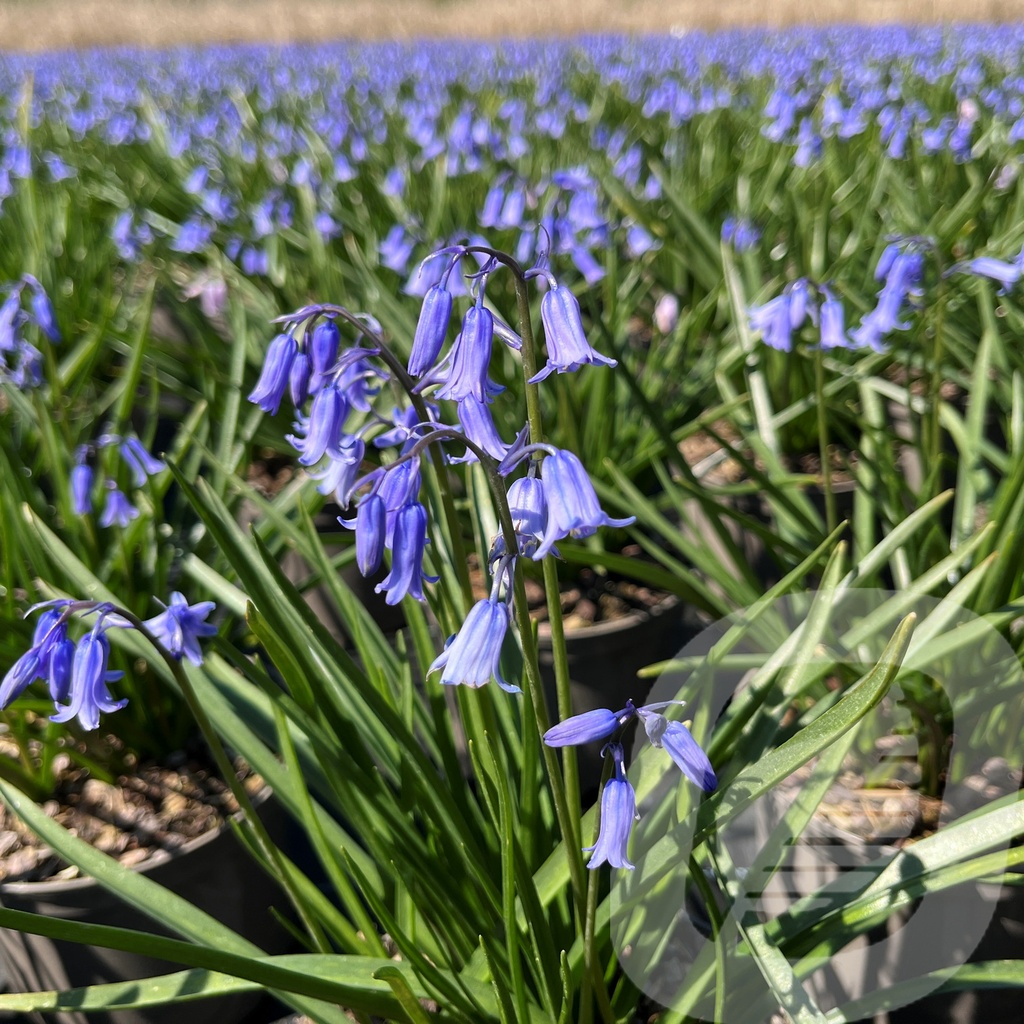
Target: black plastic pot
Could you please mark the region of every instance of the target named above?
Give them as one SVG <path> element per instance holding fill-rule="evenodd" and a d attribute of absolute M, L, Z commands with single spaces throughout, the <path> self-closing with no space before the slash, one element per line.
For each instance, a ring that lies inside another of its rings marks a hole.
<path fill-rule="evenodd" d="M 292 941 L 270 911 L 270 904 L 282 904 L 281 892 L 237 841 L 227 822 L 218 829 L 189 842 L 173 852 L 159 851 L 135 869 L 185 898 L 267 952 L 279 953 L 288 951 Z M 0 928 L 0 957 L 8 991 L 65 990 L 89 985 L 139 979 L 184 970 L 182 966 L 134 953 L 55 940 Z M 7 908 L 39 914 L 48 918 L 116 926 L 167 935 L 172 934 L 89 878 L 0 884 L 0 903 Z M 49 1014 L 29 1014 L 18 1018 L 45 1024 L 181 1024 L 236 1024 L 261 1000 L 261 993 L 255 992 L 212 998 L 179 1006 L 85 1014 L 72 1010 Z M 282 832 L 288 817 L 271 798 L 260 801 L 261 816 L 273 836 Z"/>

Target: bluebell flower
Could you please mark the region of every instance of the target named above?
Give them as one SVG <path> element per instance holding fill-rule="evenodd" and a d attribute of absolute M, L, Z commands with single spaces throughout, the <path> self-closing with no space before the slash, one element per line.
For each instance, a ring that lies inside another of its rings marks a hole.
<path fill-rule="evenodd" d="M 347 436 L 342 438 L 334 454 L 328 453 L 328 462 L 321 472 L 309 474 L 315 479 L 319 480 L 318 491 L 322 494 L 334 493 L 337 503 L 344 508 L 350 504 L 351 497 L 356 487 L 365 453 L 365 442 L 357 436 Z"/>
<path fill-rule="evenodd" d="M 46 672 L 46 679 L 50 696 L 56 705 L 67 701 L 71 686 L 73 662 L 76 649 L 76 644 L 65 635 L 54 642 L 47 659 Z"/>
<path fill-rule="evenodd" d="M 604 269 L 596 260 L 591 252 L 585 246 L 577 245 L 570 250 L 570 257 L 574 264 L 583 276 L 587 284 L 592 286 L 602 280 L 606 273 Z"/>
<path fill-rule="evenodd" d="M 478 217 L 478 222 L 481 227 L 490 229 L 497 227 L 505 199 L 504 175 L 488 189 L 483 205 Z"/>
<path fill-rule="evenodd" d="M 107 481 L 108 493 L 103 512 L 99 521 L 99 526 L 105 528 L 115 525 L 125 528 L 135 519 L 139 517 L 139 511 L 116 486 L 112 481 Z"/>
<path fill-rule="evenodd" d="M 717 786 L 717 779 L 707 756 L 682 723 L 668 720 L 661 712 L 670 706 L 683 706 L 683 701 L 670 700 L 636 707 L 632 701 L 627 701 L 625 708 L 614 712 L 608 709 L 598 709 L 568 718 L 549 729 L 543 736 L 543 742 L 550 747 L 574 746 L 608 738 L 633 718 L 640 717 L 652 746 L 664 749 L 684 774 L 707 793 Z"/>
<path fill-rule="evenodd" d="M 549 554 L 557 541 L 566 537 L 582 538 L 594 534 L 599 526 L 623 527 L 635 523 L 635 516 L 613 519 L 601 510 L 593 487 L 580 460 L 571 451 L 557 450 L 543 461 L 541 472 L 547 506 L 547 519 L 544 538 L 532 557 L 537 561 Z"/>
<path fill-rule="evenodd" d="M 399 510 L 417 500 L 421 481 L 419 460 L 408 460 L 387 468 L 377 492 L 383 500 L 387 514 L 386 537 L 385 545 L 389 549 L 393 548 L 395 529 Z"/>
<path fill-rule="evenodd" d="M 901 320 L 904 306 L 909 301 L 920 297 L 924 265 L 923 253 L 914 246 L 903 248 L 901 243 L 893 243 L 884 250 L 875 272 L 876 279 L 884 279 L 884 284 L 878 295 L 876 307 L 863 318 L 860 325 L 849 335 L 856 345 L 880 351 L 884 349 L 883 338 L 894 329 L 905 330 L 911 325 Z"/>
<path fill-rule="evenodd" d="M 356 534 L 356 562 L 360 572 L 365 577 L 369 577 L 379 569 L 383 556 L 386 537 L 386 507 L 384 501 L 378 493 L 371 493 L 362 499 L 358 506 L 356 516 L 352 519 L 338 518 L 339 523 L 346 528 L 354 530 Z"/>
<path fill-rule="evenodd" d="M 305 439 L 301 441 L 292 438 L 292 443 L 301 453 L 298 462 L 304 466 L 311 466 L 320 460 L 327 451 L 337 452 L 345 420 L 348 414 L 348 403 L 340 389 L 333 384 L 321 389 L 314 398 L 310 412 L 308 429 Z"/>
<path fill-rule="evenodd" d="M 761 238 L 761 232 L 751 220 L 744 216 L 737 217 L 728 216 L 723 223 L 721 231 L 721 239 L 727 244 L 732 246 L 738 254 L 754 250 Z"/>
<path fill-rule="evenodd" d="M 137 437 L 130 436 L 122 439 L 119 446 L 119 451 L 123 460 L 132 473 L 135 486 L 142 487 L 145 483 L 148 476 L 155 475 L 166 468 L 164 463 L 150 454 L 145 448 Z"/>
<path fill-rule="evenodd" d="M 43 333 L 50 341 L 55 343 L 61 341 L 61 334 L 57 326 L 54 308 L 48 296 L 39 281 L 30 275 L 25 275 L 23 279 L 29 284 L 32 292 L 30 300 L 33 319 Z"/>
<path fill-rule="evenodd" d="M 462 330 L 449 354 L 450 368 L 447 379 L 437 393 L 437 397 L 458 401 L 471 395 L 481 402 L 487 402 L 487 372 L 491 355 L 494 331 L 492 313 L 481 305 L 473 305 L 467 312 L 463 321 Z"/>
<path fill-rule="evenodd" d="M 491 598 L 479 601 L 471 609 L 458 633 L 449 639 L 444 650 L 429 667 L 428 674 L 442 669 L 441 683 L 445 685 L 463 685 L 477 689 L 494 679 L 502 689 L 512 693 L 520 692 L 520 688 L 508 682 L 502 677 L 499 665 L 502 646 L 509 623 L 509 611 L 505 602 Z"/>
<path fill-rule="evenodd" d="M 430 286 L 423 300 L 408 363 L 408 372 L 414 376 L 420 376 L 434 366 L 444 342 L 450 320 L 453 299 L 450 291 L 441 282 Z"/>
<path fill-rule="evenodd" d="M 511 189 L 505 199 L 497 225 L 501 228 L 518 228 L 522 224 L 526 206 L 526 194 L 523 186 L 516 186 Z"/>
<path fill-rule="evenodd" d="M 636 709 L 632 702 L 628 700 L 626 708 L 619 712 L 614 712 L 609 709 L 601 708 L 570 717 L 547 730 L 543 737 L 544 744 L 552 747 L 575 746 L 607 738 L 636 714 Z"/>
<path fill-rule="evenodd" d="M 458 419 L 466 436 L 499 463 L 507 453 L 509 446 L 503 442 L 495 426 L 487 404 L 479 401 L 472 395 L 461 400 L 458 404 Z M 468 449 L 463 457 L 451 460 L 454 464 L 477 462 L 476 454 Z"/>
<path fill-rule="evenodd" d="M 378 592 L 387 591 L 385 600 L 388 605 L 398 604 L 407 595 L 423 602 L 422 581 L 436 582 L 438 578 L 426 575 L 421 568 L 426 541 L 427 512 L 420 502 L 411 502 L 398 510 L 395 522 L 392 548 L 392 567 L 386 578 L 374 588 Z"/>
<path fill-rule="evenodd" d="M 91 467 L 84 462 L 77 462 L 71 470 L 70 479 L 70 489 L 72 501 L 72 510 L 77 515 L 85 515 L 92 512 L 92 502 L 91 493 L 94 475 Z"/>
<path fill-rule="evenodd" d="M 852 346 L 845 330 L 845 312 L 841 301 L 827 285 L 820 285 L 819 290 L 824 299 L 820 308 L 820 344 L 823 349 L 842 348 L 848 348 Z"/>
<path fill-rule="evenodd" d="M 764 343 L 777 350 L 787 352 L 792 350 L 792 333 L 804 323 L 808 313 L 807 282 L 802 278 L 788 284 L 782 294 L 760 306 L 751 307 L 748 311 L 751 329 L 760 332 Z"/>
<path fill-rule="evenodd" d="M 283 333 L 276 336 L 268 347 L 260 377 L 248 400 L 259 406 L 263 411 L 275 416 L 289 383 L 289 376 L 292 363 L 298 352 L 298 344 L 290 334 Z"/>
<path fill-rule="evenodd" d="M 648 737 L 653 746 L 664 749 L 684 774 L 688 778 L 705 792 L 712 792 L 717 785 L 717 779 L 707 756 L 683 723 L 670 720 L 649 706 L 637 709 L 637 713 L 643 722 Z"/>
<path fill-rule="evenodd" d="M 102 618 L 91 631 L 78 642 L 73 661 L 71 672 L 69 703 L 49 718 L 52 722 L 61 723 L 77 719 L 81 727 L 89 732 L 99 727 L 100 712 L 111 713 L 125 707 L 127 699 L 114 700 L 107 688 L 108 676 L 109 642 L 102 629 Z"/>
<path fill-rule="evenodd" d="M 954 265 L 946 273 L 967 273 L 987 277 L 999 284 L 999 294 L 1006 294 L 1014 287 L 1024 274 L 1024 249 L 1011 262 L 988 256 L 982 256 Z"/>
<path fill-rule="evenodd" d="M 514 526 L 519 553 L 528 557 L 532 556 L 543 538 L 547 520 L 547 510 L 543 482 L 534 476 L 528 476 L 516 480 L 509 486 L 507 497 Z M 490 564 L 506 554 L 504 535 L 500 532 L 495 539 L 488 560 Z M 558 555 L 557 548 L 552 548 L 551 554 Z"/>
<path fill-rule="evenodd" d="M 52 603 L 38 620 L 30 648 L 15 661 L 0 683 L 0 709 L 7 707 L 36 679 L 48 679 L 52 672 L 56 672 L 58 687 L 63 683 L 64 660 L 65 656 L 61 646 L 67 638 L 66 607 L 72 603 L 63 599 Z M 58 659 L 57 665 L 52 664 L 55 652 Z"/>
<path fill-rule="evenodd" d="M 661 242 L 656 239 L 641 225 L 637 223 L 628 225 L 626 239 L 626 252 L 630 259 L 638 259 L 647 253 L 661 248 Z"/>
<path fill-rule="evenodd" d="M 379 250 L 382 264 L 389 269 L 400 274 L 404 273 L 406 269 L 413 250 L 413 243 L 406 235 L 404 227 L 400 225 L 394 225 L 380 244 Z"/>
<path fill-rule="evenodd" d="M 319 211 L 314 219 L 314 226 L 317 231 L 325 242 L 340 235 L 343 229 L 341 224 L 331 216 L 331 214 L 325 211 Z"/>
<path fill-rule="evenodd" d="M 602 755 L 614 759 L 614 774 L 605 785 L 601 799 L 600 830 L 595 844 L 583 850 L 594 853 L 587 865 L 589 869 L 595 869 L 606 862 L 613 868 L 633 870 L 635 865 L 628 860 L 627 849 L 633 825 L 637 818 L 635 790 L 625 774 L 623 749 L 619 743 L 607 745 Z"/>
<path fill-rule="evenodd" d="M 539 382 L 553 372 L 572 372 L 587 364 L 617 365 L 616 360 L 598 354 L 587 341 L 583 328 L 579 303 L 570 289 L 560 285 L 554 285 L 544 295 L 541 302 L 541 313 L 549 359 L 545 366 L 530 379 L 529 383 Z"/>
<path fill-rule="evenodd" d="M 213 233 L 213 226 L 200 218 L 194 217 L 184 222 L 179 228 L 176 236 L 169 245 L 172 250 L 182 253 L 197 253 L 203 251 L 208 245 Z"/>
<path fill-rule="evenodd" d="M 202 665 L 203 658 L 198 638 L 216 635 L 217 627 L 205 621 L 216 606 L 212 601 L 199 602 L 190 606 L 181 592 L 172 592 L 169 603 L 160 614 L 145 621 L 144 625 L 150 630 L 165 649 L 175 658 L 179 660 L 185 655 L 194 665 Z"/>

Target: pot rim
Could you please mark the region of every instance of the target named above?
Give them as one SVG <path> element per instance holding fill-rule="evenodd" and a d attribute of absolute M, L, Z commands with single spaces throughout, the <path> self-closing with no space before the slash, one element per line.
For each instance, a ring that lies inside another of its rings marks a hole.
<path fill-rule="evenodd" d="M 154 870 L 177 858 L 202 848 L 215 840 L 231 828 L 233 821 L 242 821 L 243 812 L 239 810 L 223 821 L 216 827 L 172 849 L 161 847 L 137 865 L 131 866 L 128 870 L 144 874 Z M 88 888 L 101 885 L 96 879 L 88 875 L 65 879 L 50 878 L 33 881 L 0 882 L 0 898 L 7 892 L 13 895 L 37 897 Z M 254 806 L 259 808 L 272 794 L 272 788 L 266 784 L 249 798 Z"/>

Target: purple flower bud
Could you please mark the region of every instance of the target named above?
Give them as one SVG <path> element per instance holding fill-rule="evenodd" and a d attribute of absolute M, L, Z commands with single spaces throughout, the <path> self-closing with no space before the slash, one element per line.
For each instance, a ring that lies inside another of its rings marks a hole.
<path fill-rule="evenodd" d="M 541 303 L 541 314 L 548 352 L 548 363 L 530 379 L 529 383 L 535 383 L 544 379 L 552 372 L 572 372 L 587 364 L 617 365 L 616 360 L 602 356 L 593 350 L 586 338 L 583 328 L 579 303 L 570 289 L 558 284 L 543 296 Z"/>
<path fill-rule="evenodd" d="M 275 416 L 288 385 L 291 366 L 298 352 L 298 345 L 294 338 L 287 334 L 279 334 L 269 345 L 260 377 L 248 400 L 259 406 L 263 411 Z"/>
<path fill-rule="evenodd" d="M 467 312 L 463 322 L 462 330 L 454 345 L 450 355 L 451 369 L 446 383 L 437 393 L 437 397 L 458 401 L 471 395 L 481 402 L 487 402 L 487 371 L 492 350 L 493 334 L 493 316 L 484 306 L 473 306 Z"/>
<path fill-rule="evenodd" d="M 635 516 L 613 519 L 601 510 L 593 487 L 579 459 L 571 452 L 559 450 L 544 460 L 541 470 L 548 512 L 545 532 L 542 542 L 532 557 L 538 561 L 550 553 L 556 541 L 568 536 L 579 538 L 590 536 L 602 525 L 621 527 L 635 523 Z"/>
<path fill-rule="evenodd" d="M 77 515 L 88 515 L 92 510 L 91 492 L 93 480 L 93 470 L 85 463 L 78 463 L 72 469 L 70 477 L 70 484 L 73 512 Z"/>
<path fill-rule="evenodd" d="M 398 511 L 394 531 L 394 542 L 392 546 L 392 568 L 387 577 L 375 587 L 376 592 L 387 591 L 385 600 L 388 605 L 398 604 L 407 595 L 423 602 L 422 581 L 436 582 L 438 577 L 425 576 L 422 569 L 422 561 L 427 537 L 426 533 L 427 517 L 425 508 L 418 501 L 406 505 Z"/>
<path fill-rule="evenodd" d="M 627 848 L 633 824 L 637 817 L 635 791 L 625 775 L 623 748 L 618 744 L 609 744 L 602 755 L 615 759 L 615 774 L 606 784 L 602 793 L 601 806 L 600 829 L 596 844 L 583 850 L 594 852 L 588 863 L 588 868 L 595 869 L 606 862 L 613 868 L 634 869 L 634 865 L 627 858 Z"/>
<path fill-rule="evenodd" d="M 447 331 L 452 308 L 452 295 L 442 284 L 434 284 L 428 289 L 422 304 L 409 359 L 408 368 L 410 374 L 418 377 L 433 367 L 441 350 Z"/>
<path fill-rule="evenodd" d="M 340 342 L 340 332 L 333 320 L 326 319 L 319 322 L 313 332 L 310 346 L 310 353 L 313 372 L 321 377 L 329 372 L 337 361 Z"/>
<path fill-rule="evenodd" d="M 616 731 L 633 713 L 630 704 L 627 709 L 617 712 L 602 708 L 583 713 L 566 719 L 549 729 L 543 736 L 543 742 L 550 747 L 575 746 L 606 738 Z"/>
<path fill-rule="evenodd" d="M 509 622 L 509 612 L 506 603 L 487 599 L 477 602 L 470 611 L 460 631 L 449 640 L 444 650 L 429 667 L 428 674 L 442 668 L 441 683 L 445 685 L 463 685 L 477 689 L 494 679 L 502 689 L 513 693 L 520 692 L 520 688 L 505 681 L 501 674 L 499 665 L 502 646 Z"/>

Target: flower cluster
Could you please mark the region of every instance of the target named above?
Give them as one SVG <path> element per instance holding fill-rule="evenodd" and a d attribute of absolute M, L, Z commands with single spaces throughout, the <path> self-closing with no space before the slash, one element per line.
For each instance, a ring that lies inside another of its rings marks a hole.
<path fill-rule="evenodd" d="M 95 443 L 78 446 L 70 476 L 70 488 L 73 512 L 78 515 L 90 515 L 94 508 L 94 488 L 96 474 L 90 460 L 94 461 L 100 452 L 106 449 L 115 449 L 121 461 L 129 471 L 136 489 L 144 486 L 148 478 L 166 469 L 165 463 L 151 454 L 136 436 L 105 433 Z M 130 502 L 113 477 L 108 475 L 103 482 L 105 497 L 99 525 L 104 528 L 116 525 L 124 528 L 139 515 L 138 509 Z"/>
<path fill-rule="evenodd" d="M 627 701 L 626 707 L 618 711 L 598 709 L 568 718 L 548 730 L 542 739 L 550 747 L 574 746 L 609 738 L 634 718 L 640 718 L 651 745 L 665 750 L 684 775 L 705 792 L 711 792 L 717 786 L 717 778 L 707 756 L 683 723 L 670 720 L 660 713 L 669 706 L 682 706 L 682 701 L 667 701 L 636 707 L 632 701 Z M 586 848 L 595 853 L 587 865 L 593 869 L 606 862 L 614 867 L 631 869 L 635 866 L 627 860 L 626 851 L 636 812 L 635 792 L 625 773 L 623 748 L 618 742 L 609 742 L 604 749 L 601 756 L 613 758 L 613 774 L 602 793 L 600 831 L 595 847 Z"/>
<path fill-rule="evenodd" d="M 428 540 L 428 513 L 421 499 L 420 455 L 430 443 L 463 443 L 466 452 L 451 462 L 491 458 L 504 478 L 528 461 L 527 476 L 511 482 L 508 495 L 517 532 L 518 554 L 540 559 L 553 552 L 559 538 L 589 536 L 601 525 L 624 526 L 634 521 L 605 516 L 581 462 L 573 454 L 542 444 L 527 444 L 525 432 L 511 444 L 500 437 L 489 408 L 502 390 L 488 375 L 495 342 L 520 350 L 522 339 L 484 304 L 487 279 L 500 265 L 487 247 L 460 244 L 441 248 L 425 262 L 440 268 L 424 295 L 408 360 L 405 368 L 388 352 L 374 318 L 329 305 L 309 306 L 279 320 L 285 327 L 272 343 L 250 400 L 274 414 L 288 393 L 296 410 L 295 432 L 288 438 L 299 454 L 299 463 L 313 471 L 323 493 L 332 492 L 343 508 L 355 503 L 355 515 L 338 520 L 355 533 L 357 567 L 368 577 L 380 570 L 386 551 L 391 553 L 390 573 L 376 586 L 393 605 L 407 596 L 423 600 L 422 582 L 436 580 L 422 568 Z M 511 588 L 497 585 L 511 568 L 503 537 L 496 539 L 489 563 L 497 566 L 493 598 L 476 606 L 435 667 L 444 669 L 443 681 L 479 685 L 493 676 L 502 683 L 496 660 L 508 623 Z M 529 383 L 589 365 L 615 366 L 615 361 L 597 353 L 587 341 L 576 296 L 541 266 L 526 274 L 545 285 L 541 308 L 548 360 Z M 372 407 L 382 381 L 398 378 L 409 389 L 412 406 L 382 415 Z M 466 259 L 472 259 L 469 281 L 472 298 L 453 343 L 445 350 L 453 315 L 456 282 Z M 364 471 L 368 443 L 379 450 L 396 449 L 392 461 Z M 358 343 L 343 351 L 338 322 L 355 330 Z M 456 426 L 442 422 L 441 402 L 454 403 Z M 484 665 L 494 668 L 481 677 Z M 308 415 L 301 410 L 308 398 Z"/>
<path fill-rule="evenodd" d="M 748 308 L 750 330 L 760 332 L 766 345 L 787 353 L 792 350 L 793 335 L 808 319 L 819 328 L 819 344 L 822 349 L 851 349 L 870 348 L 876 351 L 885 351 L 884 337 L 894 330 L 905 330 L 911 325 L 903 320 L 908 305 L 914 305 L 921 297 L 924 266 L 924 253 L 931 243 L 924 239 L 910 238 L 892 241 L 883 252 L 875 269 L 875 279 L 883 282 L 875 308 L 867 313 L 856 328 L 848 332 L 845 326 L 845 311 L 841 300 L 830 284 L 814 284 L 805 278 L 799 278 L 786 285 L 782 294 L 761 305 Z M 993 277 L 1008 286 L 1015 282 L 1022 272 L 1012 265 L 987 258 L 981 258 L 956 268 Z"/>
<path fill-rule="evenodd" d="M 20 280 L 6 286 L 7 295 L 0 307 L 0 382 L 9 381 L 20 390 L 38 387 L 42 382 L 43 353 L 22 333 L 27 325 L 34 324 L 40 333 L 52 343 L 61 342 L 61 337 L 52 303 L 39 281 L 31 275 L 25 273 Z M 28 294 L 28 309 L 24 308 L 26 290 Z"/>
<path fill-rule="evenodd" d="M 26 615 L 43 609 L 36 626 L 30 648 L 16 660 L 0 682 L 0 709 L 6 708 L 37 680 L 45 682 L 55 709 L 50 721 L 60 723 L 77 720 L 83 730 L 94 730 L 99 726 L 100 713 L 110 713 L 125 707 L 127 699 L 114 699 L 107 685 L 122 678 L 123 672 L 108 670 L 110 647 L 106 632 L 111 627 L 130 628 L 132 623 L 107 602 L 58 599 L 33 606 Z M 185 656 L 196 664 L 203 662 L 197 639 L 215 634 L 217 628 L 205 621 L 215 606 L 211 601 L 189 606 L 181 593 L 175 592 L 164 612 L 142 623 L 175 660 Z M 75 614 L 97 616 L 90 630 L 76 642 L 69 637 L 69 622 Z"/>

